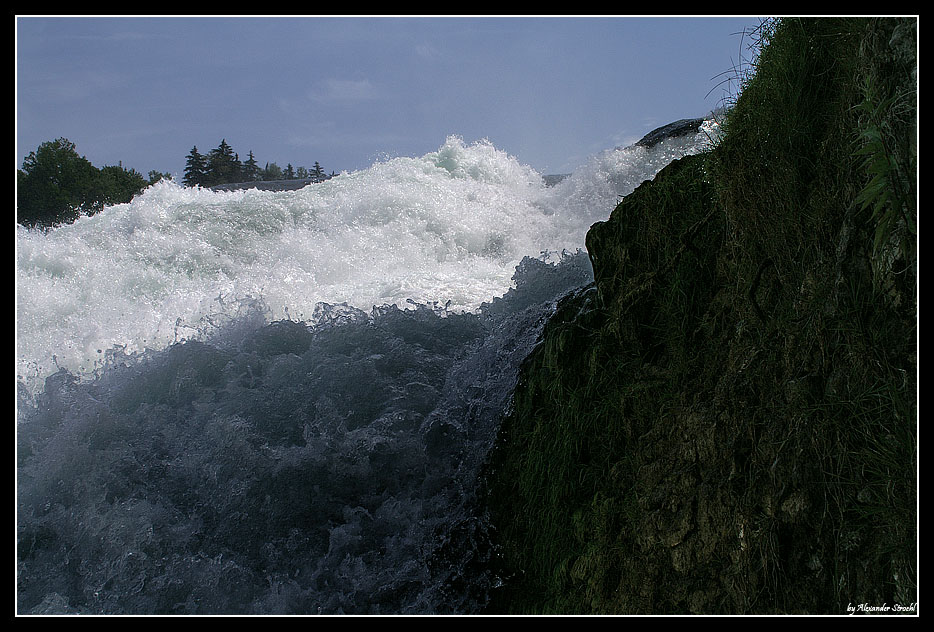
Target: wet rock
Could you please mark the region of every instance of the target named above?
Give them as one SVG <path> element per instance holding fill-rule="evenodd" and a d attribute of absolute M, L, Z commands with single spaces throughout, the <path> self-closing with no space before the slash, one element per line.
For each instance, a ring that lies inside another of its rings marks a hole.
<path fill-rule="evenodd" d="M 635 146 L 651 147 L 666 139 L 696 133 L 705 119 L 703 118 L 682 119 L 668 124 L 658 128 L 648 133 L 641 139 L 635 143 Z"/>

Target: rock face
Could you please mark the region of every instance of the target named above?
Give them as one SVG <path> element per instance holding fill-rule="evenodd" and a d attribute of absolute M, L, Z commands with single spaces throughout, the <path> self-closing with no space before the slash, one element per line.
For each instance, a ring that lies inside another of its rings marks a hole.
<path fill-rule="evenodd" d="M 845 614 L 850 603 L 910 607 L 917 599 L 917 350 L 916 253 L 912 246 L 917 214 L 914 115 L 915 19 L 782 20 L 770 35 L 756 74 L 729 115 L 726 134 L 713 151 L 675 161 L 622 200 L 606 221 L 594 224 L 586 237 L 596 282 L 565 297 L 544 330 L 541 343 L 527 359 L 489 466 L 489 507 L 500 540 L 505 584 L 490 612 L 588 614 Z M 889 162 L 863 159 L 883 146 L 888 148 Z M 887 166 L 887 188 L 868 176 Z M 861 204 L 871 192 L 892 206 Z M 860 93 L 867 84 L 879 92 Z"/>
<path fill-rule="evenodd" d="M 697 133 L 705 118 L 694 118 L 692 119 L 682 119 L 668 124 L 658 128 L 648 133 L 641 139 L 634 144 L 637 146 L 651 147 L 665 139 L 690 134 Z"/>

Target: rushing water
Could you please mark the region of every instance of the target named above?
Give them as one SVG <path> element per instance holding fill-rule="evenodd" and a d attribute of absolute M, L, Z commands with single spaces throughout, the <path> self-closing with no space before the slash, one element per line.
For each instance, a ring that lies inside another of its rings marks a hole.
<path fill-rule="evenodd" d="M 541 175 L 491 145 L 448 138 L 439 150 L 418 158 L 395 158 L 294 192 L 214 192 L 159 182 L 132 201 L 49 232 L 17 229 L 18 610 L 22 613 L 473 613 L 481 610 L 498 579 L 491 569 L 488 527 L 476 499 L 477 476 L 513 391 L 519 365 L 532 349 L 557 300 L 593 280 L 583 241 L 591 223 L 605 219 L 618 200 L 673 159 L 705 147 L 710 127 L 695 136 L 671 139 L 658 145 L 605 151 L 554 187 L 545 187 Z"/>

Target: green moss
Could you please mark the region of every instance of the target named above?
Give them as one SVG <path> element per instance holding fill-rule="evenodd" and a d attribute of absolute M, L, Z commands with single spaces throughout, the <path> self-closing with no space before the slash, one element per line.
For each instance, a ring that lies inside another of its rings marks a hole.
<path fill-rule="evenodd" d="M 542 343 L 528 359 L 488 470 L 490 509 L 500 535 L 505 587 L 490 608 L 498 612 L 614 613 L 843 613 L 849 603 L 909 603 L 916 599 L 916 301 L 911 237 L 915 219 L 912 143 L 903 139 L 913 118 L 912 20 L 847 19 L 783 20 L 765 25 L 758 64 L 725 122 L 726 137 L 713 152 L 676 161 L 620 202 L 608 220 L 594 225 L 587 237 L 596 283 L 566 298 L 546 327 Z M 892 160 L 867 162 L 881 133 Z"/>

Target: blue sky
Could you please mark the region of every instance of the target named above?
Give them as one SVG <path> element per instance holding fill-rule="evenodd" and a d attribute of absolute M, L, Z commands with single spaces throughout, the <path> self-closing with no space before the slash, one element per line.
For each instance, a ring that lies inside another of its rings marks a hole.
<path fill-rule="evenodd" d="M 225 139 L 244 161 L 251 150 L 258 162 L 310 167 L 317 160 L 326 171 L 355 171 L 390 156 L 419 156 L 439 148 L 452 133 L 469 142 L 484 138 L 543 174 L 569 172 L 599 150 L 632 143 L 653 128 L 678 119 L 705 115 L 720 103 L 729 89 L 722 75 L 750 56 L 742 31 L 760 23 L 758 17 L 354 17 L 16 17 L 16 89 L 17 165 L 43 142 L 65 136 L 97 167 L 121 163 L 146 175 L 151 169 L 181 175 L 192 145 L 205 154 Z"/>

